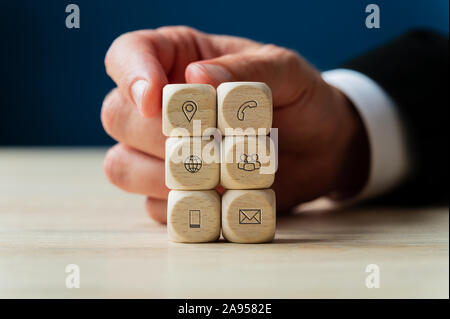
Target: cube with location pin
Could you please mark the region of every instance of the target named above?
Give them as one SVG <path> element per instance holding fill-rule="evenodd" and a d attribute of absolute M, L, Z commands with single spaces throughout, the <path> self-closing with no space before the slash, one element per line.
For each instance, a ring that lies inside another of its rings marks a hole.
<path fill-rule="evenodd" d="M 216 91 L 211 85 L 205 84 L 169 84 L 164 87 L 163 92 L 163 134 L 167 136 L 201 136 L 209 131 L 213 132 L 216 127 Z"/>

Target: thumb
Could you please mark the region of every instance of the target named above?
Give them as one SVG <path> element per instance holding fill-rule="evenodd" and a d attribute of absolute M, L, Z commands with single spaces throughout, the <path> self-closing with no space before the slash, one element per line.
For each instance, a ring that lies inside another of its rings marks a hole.
<path fill-rule="evenodd" d="M 205 83 L 210 84 L 216 87 L 223 82 L 238 81 L 251 81 L 264 82 L 271 88 L 274 102 L 274 105 L 279 106 L 287 105 L 296 101 L 313 87 L 316 79 L 320 78 L 320 74 L 302 58 L 293 51 L 272 45 L 266 45 L 253 52 L 245 52 L 234 54 L 225 55 L 214 59 L 195 62 L 187 66 L 185 73 L 186 83 Z"/>

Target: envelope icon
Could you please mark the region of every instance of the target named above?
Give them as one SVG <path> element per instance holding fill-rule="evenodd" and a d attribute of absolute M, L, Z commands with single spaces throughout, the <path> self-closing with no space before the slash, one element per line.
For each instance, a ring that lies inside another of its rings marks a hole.
<path fill-rule="evenodd" d="M 261 209 L 239 209 L 239 224 L 261 224 Z"/>

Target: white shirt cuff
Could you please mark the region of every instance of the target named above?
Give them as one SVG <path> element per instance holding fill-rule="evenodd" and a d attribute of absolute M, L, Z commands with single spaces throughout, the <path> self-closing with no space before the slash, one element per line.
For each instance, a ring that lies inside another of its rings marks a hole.
<path fill-rule="evenodd" d="M 365 126 L 368 136 L 370 147 L 370 170 L 367 184 L 353 200 L 362 200 L 372 198 L 388 191 L 400 184 L 411 171 L 411 159 L 409 155 L 404 127 L 394 101 L 388 95 L 377 83 L 362 73 L 346 69 L 337 69 L 322 73 L 323 80 L 343 92 L 356 108 Z"/>

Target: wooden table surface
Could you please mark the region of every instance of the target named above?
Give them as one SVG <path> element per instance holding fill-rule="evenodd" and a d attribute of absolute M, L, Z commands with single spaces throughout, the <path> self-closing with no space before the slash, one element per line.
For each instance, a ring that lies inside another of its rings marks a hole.
<path fill-rule="evenodd" d="M 278 220 L 276 239 L 272 244 L 245 245 L 221 242 L 206 244 L 177 244 L 168 241 L 165 226 L 154 223 L 146 215 L 143 197 L 124 193 L 108 184 L 102 170 L 103 149 L 4 149 L 0 150 L 0 297 L 7 298 L 107 298 L 111 297 L 138 298 L 293 298 L 340 297 L 361 298 L 432 297 L 449 298 L 449 230 L 448 207 L 404 208 L 358 208 L 330 211 L 323 202 L 311 205 L 298 214 Z M 80 289 L 68 289 L 65 285 L 67 263 L 80 266 Z M 368 289 L 365 284 L 367 264 L 377 264 L 380 270 L 380 288 Z"/>

